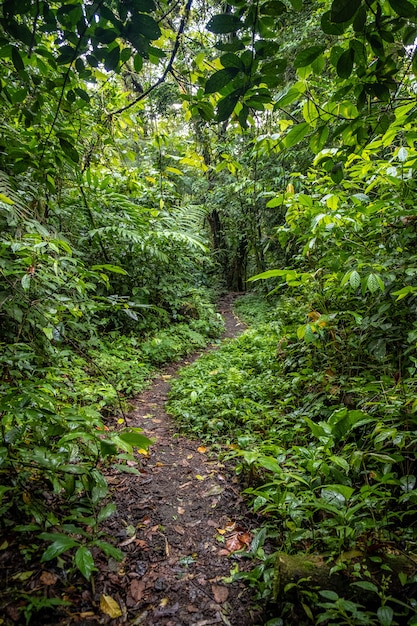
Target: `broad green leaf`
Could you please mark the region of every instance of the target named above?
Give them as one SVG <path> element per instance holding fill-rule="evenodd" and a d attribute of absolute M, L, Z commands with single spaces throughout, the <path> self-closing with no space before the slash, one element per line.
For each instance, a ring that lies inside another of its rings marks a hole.
<path fill-rule="evenodd" d="M 321 28 L 324 33 L 330 35 L 342 35 L 345 29 L 342 24 L 336 23 L 331 20 L 331 11 L 327 11 L 322 15 L 321 22 Z"/>
<path fill-rule="evenodd" d="M 310 139 L 310 147 L 313 152 L 317 154 L 323 149 L 327 141 L 329 134 L 329 128 L 327 124 L 326 125 L 320 126 L 314 133 Z"/>
<path fill-rule="evenodd" d="M 97 517 L 98 521 L 101 522 L 108 518 L 116 512 L 117 508 L 115 504 L 113 503 L 109 503 L 100 509 L 100 510 Z"/>
<path fill-rule="evenodd" d="M 220 100 L 217 105 L 217 109 L 216 120 L 219 122 L 224 121 L 230 117 L 234 110 L 236 105 L 237 104 L 242 93 L 242 89 L 237 89 L 230 94 Z"/>
<path fill-rule="evenodd" d="M 141 448 L 147 449 L 153 442 L 145 436 L 138 432 L 133 431 L 123 431 L 118 434 L 118 438 L 130 445 Z"/>
<path fill-rule="evenodd" d="M 371 591 L 377 594 L 379 593 L 378 587 L 373 583 L 369 581 L 358 581 L 351 583 L 351 586 L 354 586 L 358 587 L 367 591 Z"/>
<path fill-rule="evenodd" d="M 54 559 L 62 553 L 80 544 L 79 542 L 65 535 L 49 533 L 41 533 L 38 537 L 42 539 L 49 540 L 53 537 L 53 542 L 44 552 L 40 561 L 43 562 Z"/>
<path fill-rule="evenodd" d="M 416 6 L 407 0 L 389 0 L 389 3 L 392 8 L 399 16 L 404 17 L 416 17 L 417 13 Z"/>
<path fill-rule="evenodd" d="M 377 611 L 377 616 L 380 622 L 381 626 L 389 626 L 393 623 L 394 613 L 393 609 L 389 606 L 385 605 L 380 607 L 379 607 Z"/>
<path fill-rule="evenodd" d="M 311 126 L 307 122 L 303 122 L 294 126 L 286 136 L 284 141 L 286 148 L 290 148 L 302 141 L 309 131 L 311 131 Z"/>
<path fill-rule="evenodd" d="M 325 49 L 325 46 L 319 45 L 315 45 L 300 51 L 297 54 L 294 61 L 294 68 L 301 68 L 309 65 L 322 54 Z"/>
<path fill-rule="evenodd" d="M 90 579 L 92 572 L 96 570 L 93 557 L 89 549 L 84 546 L 80 546 L 77 550 L 75 554 L 74 559 L 75 564 L 79 570 L 87 580 L 91 580 Z"/>
<path fill-rule="evenodd" d="M 150 41 L 158 39 L 161 37 L 161 30 L 158 24 L 152 16 L 142 13 L 137 13 L 132 20 L 132 24 L 136 32 L 144 36 L 148 40 Z"/>
<path fill-rule="evenodd" d="M 220 61 L 224 68 L 236 68 L 240 70 L 244 70 L 244 66 L 241 60 L 237 55 L 230 53 L 223 55 L 220 59 Z"/>
<path fill-rule="evenodd" d="M 361 4 L 361 0 L 333 0 L 331 7 L 331 21 L 337 23 L 347 22 L 351 20 L 355 15 Z"/>
<path fill-rule="evenodd" d="M 337 65 L 337 73 L 340 78 L 345 79 L 349 78 L 351 74 L 353 69 L 354 51 L 350 49 L 344 52 L 339 58 Z"/>
<path fill-rule="evenodd" d="M 109 51 L 106 55 L 104 61 L 104 65 L 106 70 L 108 71 L 112 71 L 116 69 L 119 63 L 120 57 L 120 49 L 118 45 L 117 45 Z"/>
<path fill-rule="evenodd" d="M 17 48 L 18 47 L 13 46 L 11 51 L 12 57 L 12 61 L 16 71 L 19 71 L 24 70 L 25 66 L 22 58 Z"/>
<path fill-rule="evenodd" d="M 66 156 L 68 156 L 73 163 L 78 163 L 79 161 L 79 155 L 76 149 L 70 142 L 65 139 L 61 137 L 59 137 L 59 141 L 62 149 Z"/>
<path fill-rule="evenodd" d="M 25 274 L 24 274 L 21 280 L 21 284 L 23 289 L 26 291 L 30 288 L 31 279 L 31 275 L 27 273 Z"/>
<path fill-rule="evenodd" d="M 142 56 L 138 53 L 134 56 L 134 68 L 137 73 L 140 73 L 141 69 L 142 71 L 143 64 L 143 60 Z"/>
<path fill-rule="evenodd" d="M 243 25 L 239 17 L 233 14 L 228 13 L 224 13 L 213 16 L 209 21 L 206 26 L 207 30 L 216 34 L 222 34 L 234 32 L 240 29 Z"/>
<path fill-rule="evenodd" d="M 360 285 L 361 281 L 359 273 L 355 270 L 354 270 L 350 273 L 349 282 L 350 284 L 353 289 L 357 289 Z"/>
<path fill-rule="evenodd" d="M 366 285 L 368 289 L 371 293 L 375 293 L 379 288 L 383 293 L 385 289 L 385 288 L 384 284 L 380 276 L 376 274 L 372 273 L 370 273 L 367 279 L 367 281 Z"/>
<path fill-rule="evenodd" d="M 218 71 L 210 77 L 207 81 L 205 88 L 205 93 L 208 94 L 214 93 L 218 91 L 230 83 L 231 80 L 238 74 L 239 70 L 235 67 L 228 67 Z"/>

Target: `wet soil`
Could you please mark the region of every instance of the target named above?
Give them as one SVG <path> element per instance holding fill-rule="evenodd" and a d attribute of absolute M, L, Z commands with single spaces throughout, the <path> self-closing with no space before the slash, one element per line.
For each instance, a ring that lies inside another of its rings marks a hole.
<path fill-rule="evenodd" d="M 80 577 L 75 581 L 62 580 L 62 573 L 48 563 L 40 565 L 36 578 L 39 588 L 44 588 L 47 597 L 61 597 L 72 602 L 67 609 L 57 608 L 45 614 L 45 619 L 31 623 L 61 626 L 97 624 L 159 626 L 202 626 L 218 624 L 229 626 L 250 626 L 263 623 L 259 613 L 254 607 L 249 588 L 241 581 L 230 582 L 231 568 L 248 569 L 251 564 L 239 553 L 250 544 L 256 521 L 245 506 L 233 468 L 224 466 L 207 446 L 179 435 L 175 423 L 165 410 L 171 380 L 181 368 L 198 358 L 201 353 L 197 353 L 180 362 L 168 365 L 160 371 L 147 390 L 133 400 L 133 409 L 126 418 L 127 425 L 141 428 L 154 442 L 147 454 L 144 450 L 131 465 L 139 470 L 139 474 L 124 474 L 108 472 L 107 479 L 118 511 L 107 520 L 105 530 L 109 538 L 125 554 L 122 562 L 95 555 L 97 570 L 92 585 Z M 244 326 L 233 314 L 231 307 L 236 294 L 229 294 L 218 304 L 226 326 L 223 339 L 231 339 L 244 330 Z M 4 624 L 24 623 L 21 612 L 8 603 Z M 215 349 L 215 344 L 206 350 Z"/>

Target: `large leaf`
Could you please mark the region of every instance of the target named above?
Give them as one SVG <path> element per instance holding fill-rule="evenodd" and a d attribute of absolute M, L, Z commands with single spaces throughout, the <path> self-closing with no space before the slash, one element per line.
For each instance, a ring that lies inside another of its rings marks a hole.
<path fill-rule="evenodd" d="M 84 546 L 80 546 L 75 554 L 74 560 L 75 564 L 80 571 L 87 580 L 89 580 L 93 571 L 95 571 L 94 560 L 91 553 L 89 549 Z"/>
<path fill-rule="evenodd" d="M 40 562 L 44 562 L 55 558 L 64 552 L 78 545 L 78 542 L 71 538 L 66 535 L 61 534 L 47 533 L 42 533 L 38 536 L 42 539 L 49 540 L 53 539 L 53 543 L 44 551 Z"/>
<path fill-rule="evenodd" d="M 216 120 L 220 122 L 228 119 L 233 112 L 235 107 L 239 100 L 242 91 L 241 89 L 237 89 L 230 94 L 223 98 L 218 102 L 217 109 Z"/>
<path fill-rule="evenodd" d="M 415 17 L 417 13 L 417 7 L 407 0 L 389 0 L 389 3 L 392 8 L 399 16 L 404 17 Z"/>
<path fill-rule="evenodd" d="M 355 15 L 361 4 L 362 0 L 333 0 L 331 8 L 331 21 L 337 23 L 341 23 L 350 21 Z"/>
<path fill-rule="evenodd" d="M 311 126 L 307 122 L 303 122 L 294 126 L 286 136 L 284 142 L 287 149 L 292 147 L 304 139 L 304 138 L 311 129 Z"/>
<path fill-rule="evenodd" d="M 224 13 L 217 15 L 213 16 L 209 21 L 206 26 L 207 30 L 216 34 L 223 34 L 237 31 L 239 29 L 244 25 L 239 18 L 239 17 L 233 14 Z"/>
<path fill-rule="evenodd" d="M 228 67 L 214 73 L 207 81 L 205 89 L 205 93 L 208 94 L 217 92 L 225 86 L 236 76 L 239 71 L 236 67 Z"/>
<path fill-rule="evenodd" d="M 315 45 L 300 51 L 297 54 L 294 61 L 294 68 L 300 68 L 305 67 L 309 65 L 315 61 L 323 52 L 325 50 L 325 46 L 321 45 Z"/>

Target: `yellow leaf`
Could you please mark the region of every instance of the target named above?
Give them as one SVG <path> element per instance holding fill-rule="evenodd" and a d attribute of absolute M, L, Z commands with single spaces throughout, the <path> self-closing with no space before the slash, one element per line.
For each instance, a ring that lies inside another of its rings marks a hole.
<path fill-rule="evenodd" d="M 202 481 L 206 478 L 205 477 L 198 474 L 194 477 L 198 480 Z"/>
<path fill-rule="evenodd" d="M 198 452 L 202 454 L 204 454 L 207 450 L 208 449 L 204 446 L 199 446 L 197 449 Z"/>
<path fill-rule="evenodd" d="M 166 607 L 168 605 L 169 601 L 169 599 L 167 598 L 163 598 L 160 602 L 159 606 L 162 607 Z"/>
<path fill-rule="evenodd" d="M 103 594 L 100 599 L 100 608 L 102 612 L 114 619 L 115 618 L 122 616 L 122 612 L 117 602 L 110 596 Z"/>
<path fill-rule="evenodd" d="M 4 540 L 1 544 L 0 546 L 0 550 L 4 550 L 8 548 L 9 545 L 7 540 Z"/>
<path fill-rule="evenodd" d="M 25 504 L 29 504 L 31 501 L 31 499 L 28 493 L 24 492 L 22 498 Z"/>
<path fill-rule="evenodd" d="M 149 456 L 149 452 L 145 449 L 141 448 L 138 448 L 137 451 L 140 454 L 145 456 Z"/>
<path fill-rule="evenodd" d="M 125 422 L 124 418 L 119 418 L 117 421 L 118 424 L 124 424 L 124 420 Z"/>
<path fill-rule="evenodd" d="M 218 528 L 216 529 L 217 531 L 220 535 L 224 535 L 226 533 L 226 529 L 220 529 Z"/>

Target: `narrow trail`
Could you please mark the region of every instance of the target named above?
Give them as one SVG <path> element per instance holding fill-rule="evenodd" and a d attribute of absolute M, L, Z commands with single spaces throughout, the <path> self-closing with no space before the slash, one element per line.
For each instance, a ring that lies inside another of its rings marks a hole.
<path fill-rule="evenodd" d="M 134 408 L 127 418 L 129 426 L 141 427 L 146 435 L 155 441 L 148 456 L 142 455 L 139 467 L 140 475 L 108 476 L 119 512 L 108 520 L 106 530 L 118 539 L 118 545 L 126 555 L 122 565 L 110 562 L 110 570 L 105 564 L 96 578 L 95 598 L 107 593 L 117 602 L 123 614 L 108 623 L 153 626 L 202 626 L 218 624 L 229 626 L 249 626 L 260 622 L 251 610 L 251 593 L 243 583 L 224 584 L 223 578 L 230 576 L 230 570 L 238 561 L 240 570 L 248 565 L 234 552 L 250 543 L 254 519 L 245 507 L 234 474 L 212 456 L 208 447 L 178 435 L 177 428 L 164 408 L 172 379 L 180 368 L 198 358 L 201 352 L 179 363 L 167 365 L 156 378 L 151 386 L 134 400 Z M 225 338 L 233 338 L 245 329 L 232 312 L 233 293 L 221 301 L 220 310 L 226 322 Z"/>

